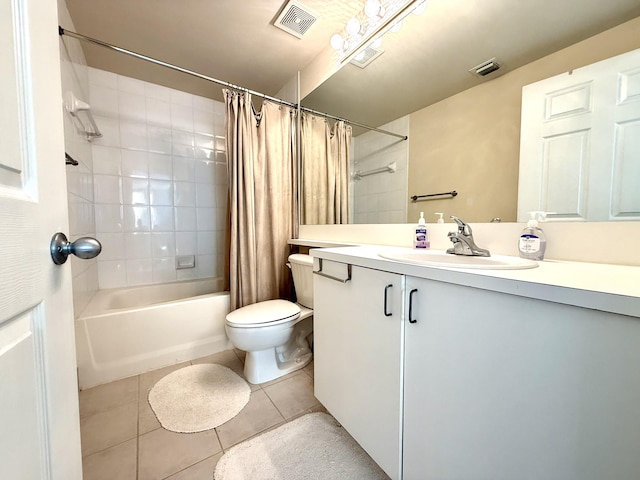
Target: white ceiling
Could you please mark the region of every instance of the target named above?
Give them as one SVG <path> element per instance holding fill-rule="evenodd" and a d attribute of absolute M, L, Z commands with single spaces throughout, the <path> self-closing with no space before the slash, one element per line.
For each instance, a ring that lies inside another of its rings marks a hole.
<path fill-rule="evenodd" d="M 348 65 L 301 103 L 306 106 L 376 126 L 485 81 L 468 74 L 468 69 L 494 56 L 505 64 L 498 74 L 508 71 L 640 15 L 640 0 L 446 0 L 428 0 L 427 10 L 421 15 L 408 18 L 399 34 L 385 36 L 383 47 L 385 52 L 364 70 Z M 283 0 L 66 0 L 77 32 L 212 77 L 273 96 L 300 71 L 327 48 L 332 34 L 341 30 L 345 22 L 361 9 L 365 1 L 298 0 L 319 15 L 319 20 L 301 40 L 273 26 L 273 22 L 287 3 Z M 83 43 L 88 65 L 221 100 L 221 86 L 95 46 Z M 380 100 L 390 89 L 402 92 L 413 108 L 408 110 L 406 105 L 385 106 Z M 375 93 L 366 89 L 372 76 L 378 77 Z M 346 106 L 359 97 L 362 111 Z M 405 53 L 410 53 L 408 63 L 400 62 Z"/>

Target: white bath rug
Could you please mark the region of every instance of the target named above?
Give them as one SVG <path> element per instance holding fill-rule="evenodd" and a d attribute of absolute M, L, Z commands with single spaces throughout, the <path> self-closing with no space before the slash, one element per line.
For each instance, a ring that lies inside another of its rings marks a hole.
<path fill-rule="evenodd" d="M 214 480 L 364 480 L 385 480 L 389 478 L 379 467 L 330 415 L 323 413 L 310 413 L 278 428 L 251 439 L 229 449 L 218 462 L 214 474 Z"/>
<path fill-rule="evenodd" d="M 168 430 L 181 433 L 191 433 L 209 430 L 226 422 L 239 413 L 249 401 L 250 388 L 247 382 L 227 367 L 215 364 L 197 364 L 180 369 L 169 374 L 157 382 L 151 390 L 148 397 L 151 407 L 162 426 Z"/>

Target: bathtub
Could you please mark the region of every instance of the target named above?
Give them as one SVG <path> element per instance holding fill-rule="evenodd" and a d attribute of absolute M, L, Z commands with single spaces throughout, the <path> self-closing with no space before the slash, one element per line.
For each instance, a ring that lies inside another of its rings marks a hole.
<path fill-rule="evenodd" d="M 225 317 L 229 310 L 229 292 L 212 293 L 222 288 L 220 279 L 205 279 L 184 282 L 104 290 L 100 290 L 76 320 L 76 339 L 79 387 L 83 389 L 151 370 L 219 352 L 233 347 L 225 334 Z"/>

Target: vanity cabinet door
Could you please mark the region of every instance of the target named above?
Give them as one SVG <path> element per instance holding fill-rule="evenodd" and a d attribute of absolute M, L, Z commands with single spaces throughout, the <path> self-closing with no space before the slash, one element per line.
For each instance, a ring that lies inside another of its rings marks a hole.
<path fill-rule="evenodd" d="M 411 323 L 405 323 L 404 435 L 404 480 L 515 479 L 562 480 L 640 479 L 640 416 L 637 409 L 640 404 L 640 322 L 636 318 L 458 285 L 406 277 L 407 302 L 412 297 Z"/>
<path fill-rule="evenodd" d="M 402 358 L 403 349 L 402 292 L 403 276 L 395 274 L 353 266 L 350 280 L 344 282 L 314 274 L 314 371 L 315 396 L 345 428 L 391 478 L 400 479 L 401 454 Z M 324 260 L 324 267 L 330 267 L 332 262 Z M 342 264 L 344 272 L 347 266 Z"/>

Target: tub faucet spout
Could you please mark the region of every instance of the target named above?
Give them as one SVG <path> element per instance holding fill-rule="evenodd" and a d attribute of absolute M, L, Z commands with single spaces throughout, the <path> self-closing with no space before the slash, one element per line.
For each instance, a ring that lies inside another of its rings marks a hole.
<path fill-rule="evenodd" d="M 451 254 L 473 256 L 478 256 L 489 257 L 490 253 L 488 250 L 478 247 L 475 243 L 470 225 L 457 217 L 451 216 L 450 218 L 456 222 L 458 226 L 458 230 L 455 232 L 449 232 L 448 237 L 453 243 L 453 247 L 448 249 L 447 253 Z"/>

